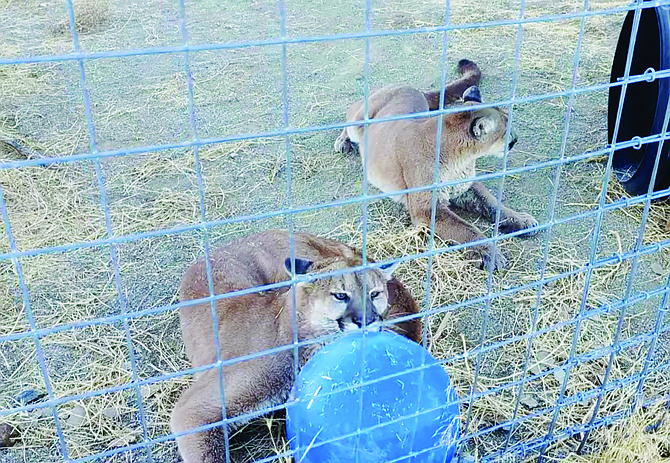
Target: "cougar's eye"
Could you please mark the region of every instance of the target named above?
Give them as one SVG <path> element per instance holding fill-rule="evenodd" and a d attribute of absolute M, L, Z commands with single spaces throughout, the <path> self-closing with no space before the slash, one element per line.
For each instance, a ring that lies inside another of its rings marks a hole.
<path fill-rule="evenodd" d="M 349 296 L 345 293 L 331 293 L 331 294 L 336 300 L 340 301 L 344 301 L 348 300 Z"/>
<path fill-rule="evenodd" d="M 380 291 L 372 291 L 370 294 L 370 298 L 374 300 L 376 298 L 380 295 Z"/>

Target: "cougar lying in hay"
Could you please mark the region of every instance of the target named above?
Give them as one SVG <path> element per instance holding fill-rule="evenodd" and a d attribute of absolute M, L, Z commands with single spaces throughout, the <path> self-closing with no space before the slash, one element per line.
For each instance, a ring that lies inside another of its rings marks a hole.
<path fill-rule="evenodd" d="M 220 300 L 216 303 L 221 360 L 230 359 L 293 343 L 292 304 L 294 294 L 296 302 L 295 317 L 298 339 L 303 340 L 357 328 L 375 321 L 418 313 L 418 307 L 404 286 L 384 270 L 371 269 L 297 284 L 292 288 L 281 288 Z M 212 253 L 210 259 L 215 295 L 283 281 L 290 279 L 289 236 L 286 231 L 275 230 L 240 239 Z M 225 366 L 223 370 L 226 415 L 233 417 L 283 403 L 287 398 L 294 381 L 294 350 L 290 349 Z M 221 420 L 222 414 L 219 370 L 215 368 L 195 374 L 195 381 L 181 396 L 172 412 L 171 423 L 173 433 L 181 432 Z M 361 256 L 351 248 L 338 242 L 303 233 L 295 233 L 295 273 L 326 272 L 362 265 Z M 205 302 L 180 309 L 180 319 L 187 355 L 193 366 L 198 367 L 216 362 L 210 303 Z M 178 437 L 178 447 L 186 463 L 226 461 L 220 431 L 212 430 Z M 181 302 L 210 296 L 204 258 L 200 259 L 188 269 L 182 281 L 179 293 Z M 393 330 L 419 343 L 421 335 L 421 325 L 418 318 L 392 325 Z M 301 348 L 299 361 L 302 365 L 321 346 L 312 345 Z"/>
<path fill-rule="evenodd" d="M 364 126 L 352 126 L 344 129 L 335 143 L 335 150 L 349 153 L 357 143 L 363 157 L 367 156 L 368 181 L 385 193 L 433 184 L 438 116 L 369 124 L 368 129 L 367 153 L 363 145 Z M 508 119 L 506 113 L 500 108 L 473 109 L 466 111 L 444 115 L 441 142 L 439 182 L 475 177 L 475 160 L 483 156 L 490 155 L 502 157 L 504 153 Z M 483 239 L 484 235 L 475 227 L 462 219 L 451 210 L 450 205 L 480 214 L 490 221 L 495 221 L 496 199 L 480 182 L 471 181 L 441 189 L 438 197 L 435 232 L 441 239 L 463 243 Z M 434 110 L 439 108 L 440 91 L 425 93 L 408 86 L 390 85 L 372 92 L 368 100 L 369 119 Z M 461 60 L 458 65 L 459 78 L 445 87 L 445 105 L 462 100 L 465 108 L 482 101 L 477 86 L 482 76 L 477 64 L 467 60 Z M 427 190 L 408 194 L 400 194 L 392 197 L 407 207 L 414 225 L 430 226 L 432 192 Z M 538 225 L 537 221 L 528 214 L 516 212 L 506 207 L 502 207 L 499 226 L 500 233 L 508 233 Z M 498 251 L 494 257 L 492 245 L 486 244 L 471 248 L 482 260 L 482 266 L 494 265 L 494 269 L 504 267 L 507 260 Z M 347 121 L 365 120 L 362 100 L 349 107 Z M 517 140 L 514 136 L 507 147 L 511 149 Z"/>

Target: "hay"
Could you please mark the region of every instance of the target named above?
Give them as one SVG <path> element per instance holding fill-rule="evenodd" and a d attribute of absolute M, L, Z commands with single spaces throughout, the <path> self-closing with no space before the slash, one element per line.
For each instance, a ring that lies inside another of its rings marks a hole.
<path fill-rule="evenodd" d="M 78 33 L 86 34 L 102 30 L 113 20 L 113 11 L 111 7 L 112 3 L 110 0 L 74 0 L 73 7 L 75 19 L 75 28 Z M 50 27 L 51 33 L 55 35 L 68 34 L 70 30 L 69 22 L 66 15 L 61 15 L 59 21 L 53 23 Z"/>
<path fill-rule="evenodd" d="M 547 333 L 534 337 L 526 376 L 556 370 L 524 385 L 520 408 L 516 416 L 521 419 L 530 413 L 555 405 L 565 374 L 559 368 L 566 362 L 573 339 L 573 325 L 551 329 L 554 325 L 571 320 L 580 305 L 584 288 L 584 274 L 580 273 L 544 286 L 536 329 L 550 329 Z M 421 306 L 433 310 L 446 304 L 453 304 L 486 295 L 488 274 L 477 269 L 462 251 L 435 255 L 433 260 L 430 302 L 425 301 L 425 282 L 428 260 L 424 258 L 401 264 L 395 274 L 410 290 Z M 481 323 L 482 306 L 466 307 L 428 316 L 429 349 L 434 356 L 447 361 L 445 366 L 460 397 L 472 394 L 476 357 L 471 353 L 480 343 L 470 325 Z M 376 259 L 386 259 L 426 251 L 427 231 L 409 227 L 395 215 L 388 215 L 391 204 L 382 202 L 371 205 L 371 220 L 367 237 L 368 254 Z M 531 320 L 538 289 L 528 289 L 492 301 L 485 345 L 532 333 Z M 476 391 L 482 393 L 520 379 L 528 340 L 507 343 L 481 357 Z M 516 387 L 485 395 L 461 408 L 463 419 L 470 413 L 469 432 L 481 431 L 512 419 L 518 391 Z M 501 450 L 511 431 L 510 444 L 543 438 L 553 414 L 546 413 L 510 429 L 486 433 L 472 440 L 468 447 L 476 458 Z M 619 320 L 619 312 L 592 316 L 582 324 L 575 355 L 610 346 Z M 624 276 L 631 269 L 628 262 L 597 269 L 591 278 L 587 307 L 595 308 L 615 299 L 619 286 L 617 276 Z M 516 256 L 508 268 L 493 276 L 492 292 L 510 288 L 509 281 L 530 282 L 539 278 L 534 271 L 529 271 L 522 240 L 511 240 L 500 244 L 505 252 Z M 572 368 L 565 395 L 571 397 L 602 386 L 609 355 L 603 355 Z M 547 264 L 548 277 L 583 266 L 581 251 L 571 243 L 554 238 L 554 257 Z M 642 345 L 621 351 L 615 358 L 607 379 L 608 383 L 638 373 L 643 366 Z M 562 409 L 556 422 L 555 432 L 587 423 L 593 414 L 595 399 L 588 399 Z M 615 413 L 629 406 L 634 399 L 634 384 L 603 395 L 597 417 Z M 354 246 L 361 246 L 362 229 L 359 222 L 351 221 L 329 234 Z M 625 319 L 621 340 L 625 340 L 638 333 L 637 319 L 653 314 L 653 306 L 630 310 Z M 562 458 L 574 451 L 579 441 L 568 439 L 551 444 L 548 455 L 550 460 Z M 670 378 L 662 375 L 649 378 L 648 389 L 659 394 L 670 393 Z M 594 431 L 590 448 L 597 449 L 604 445 L 602 434 L 605 430 Z M 246 445 L 258 452 L 268 439 L 247 438 Z M 275 429 L 270 437 L 286 446 L 283 429 Z M 516 312 L 514 319 L 506 322 L 505 317 L 511 310 Z M 448 245 L 438 239 L 435 247 Z M 465 354 L 465 360 L 449 360 Z M 655 204 L 653 214 L 660 214 Z"/>
<path fill-rule="evenodd" d="M 568 463 L 656 463 L 667 462 L 670 458 L 670 419 L 667 406 L 663 403 L 659 403 L 651 407 L 638 410 L 634 415 L 624 422 L 608 428 L 604 428 L 594 431 L 591 437 L 603 450 L 592 455 L 572 455 L 561 461 Z"/>
<path fill-rule="evenodd" d="M 665 198 L 650 203 L 647 218 L 645 224 L 645 231 L 642 244 L 649 244 L 670 239 L 670 202 Z M 598 157 L 585 162 L 596 167 L 596 171 L 591 181 L 591 189 L 595 195 L 582 202 L 575 202 L 570 205 L 592 209 L 598 206 L 602 188 L 602 179 L 604 175 L 607 161 L 607 157 Z M 610 204 L 623 200 L 633 198 L 616 178 L 613 171 L 606 192 L 605 203 Z M 616 212 L 624 215 L 627 220 L 639 227 L 641 223 L 643 212 L 646 206 L 644 202 L 637 202 L 631 206 L 619 208 Z M 578 173 L 574 171 L 568 174 L 568 180 L 574 180 Z"/>
<path fill-rule="evenodd" d="M 59 169 L 30 168 L 3 172 L 2 180 L 11 216 L 17 218 L 15 233 L 21 245 L 39 247 L 105 236 L 100 213 L 94 202 L 96 187 L 89 175 L 76 168 Z M 483 392 L 521 378 L 522 365 L 528 341 L 513 341 L 478 358 L 468 353 L 478 347 L 483 306 L 467 306 L 428 317 L 429 347 L 434 356 L 447 360 L 466 354 L 466 358 L 445 363 L 461 398 L 470 394 L 476 362 L 480 361 L 477 391 Z M 58 364 L 51 365 L 56 395 L 69 395 L 131 381 L 124 333 L 120 326 L 104 326 L 50 335 L 44 341 L 47 356 Z M 160 201 L 161 193 L 149 180 L 189 171 L 192 158 L 181 155 L 141 158 L 122 169 L 114 169 L 109 182 L 114 197 L 125 198 L 118 208 L 112 200 L 112 211 L 125 211 L 123 232 L 165 227 L 197 218 L 197 209 L 176 207 L 180 202 L 170 195 L 171 203 Z M 30 285 L 52 286 L 58 304 L 36 314 L 40 327 L 89 319 L 110 311 L 107 301 L 115 297 L 106 254 L 98 253 L 98 274 L 87 272 L 98 283 L 69 277 L 67 288 L 61 286 L 71 260 L 56 256 L 37 256 L 25 261 L 26 279 Z M 66 404 L 58 408 L 65 423 L 76 406 L 86 411 L 81 425 L 63 427 L 74 458 L 136 442 L 142 437 L 133 390 Z M 462 251 L 434 256 L 429 301 L 425 301 L 425 282 L 428 260 L 424 258 L 401 264 L 396 273 L 424 308 L 433 309 L 486 295 L 488 273 L 478 270 Z M 367 243 L 369 256 L 379 260 L 426 251 L 427 232 L 409 226 L 406 214 L 389 200 L 371 203 Z M 150 318 L 151 331 L 132 322 L 137 350 L 156 353 L 160 358 L 148 360 L 142 371 L 154 375 L 186 368 L 178 338 L 175 312 Z M 493 300 L 489 309 L 489 328 L 485 334 L 486 344 L 528 334 L 537 293 L 533 288 Z M 547 328 L 572 318 L 582 299 L 585 274 L 579 273 L 544 286 L 536 328 Z M 536 269 L 528 265 L 536 253 L 534 241 L 513 240 L 499 243 L 502 249 L 511 258 L 509 268 L 493 275 L 492 292 L 538 280 Z M 509 389 L 479 398 L 462 409 L 464 416 L 471 413 L 470 431 L 482 430 L 511 419 L 518 389 Z M 529 374 L 540 373 L 565 363 L 574 334 L 570 325 L 533 338 Z M 185 378 L 159 384 L 142 397 L 151 436 L 169 433 L 168 420 L 171 407 L 189 380 Z M 2 418 L 21 431 L 17 448 L 53 448 L 55 437 L 52 417 L 36 411 Z M 2 380 L 26 388 L 43 389 L 41 374 L 36 365 L 30 341 L 12 343 L 20 364 L 5 355 Z M 630 264 L 625 262 L 595 270 L 590 285 L 587 305 L 594 308 L 614 299 Z M 526 385 L 518 417 L 555 403 L 562 377 L 556 371 Z M 583 323 L 577 347 L 577 354 L 610 345 L 618 320 L 618 313 L 597 316 Z M 248 456 L 287 449 L 283 428 L 277 418 L 263 418 L 250 425 L 271 430 L 268 437 L 245 437 L 238 450 Z M 607 361 L 607 356 L 586 362 L 573 369 L 566 393 L 568 397 L 600 386 Z M 574 243 L 554 236 L 546 273 L 550 276 L 581 267 L 585 261 Z M 2 333 L 23 331 L 23 313 L 16 304 L 16 282 L 12 267 L 3 268 L 9 284 L 2 295 Z M 642 355 L 633 348 L 617 355 L 609 380 L 624 378 L 641 370 Z M 667 204 L 655 203 L 651 206 L 645 240 L 651 242 L 666 239 Z M 593 400 L 573 405 L 559 414 L 556 430 L 584 423 L 592 414 Z M 542 437 L 551 416 L 544 415 L 514 429 L 511 443 Z M 356 247 L 362 246 L 362 226 L 353 218 L 328 234 Z M 624 387 L 605 396 L 599 414 L 616 412 L 631 402 L 634 390 Z M 477 437 L 469 446 L 476 456 L 499 450 L 507 436 L 498 432 Z M 128 198 L 145 188 L 157 198 L 156 206 L 138 207 L 136 219 L 131 220 Z M 646 308 L 629 313 L 621 339 L 636 335 L 635 319 L 645 314 Z M 206 150 L 203 157 L 228 157 L 246 147 L 241 144 L 219 152 Z M 564 440 L 551 447 L 550 455 L 568 454 L 576 444 Z M 642 206 L 616 212 L 633 223 L 640 221 Z M 617 199 L 624 192 L 614 180 L 608 192 L 608 202 Z M 7 407 L 20 390 L 8 387 L 0 398 Z M 658 392 L 670 390 L 666 377 L 653 380 Z M 170 325 L 173 343 L 155 332 Z M 157 454 L 174 452 L 174 444 L 155 447 Z M 28 208 L 23 200 L 26 196 L 42 207 Z M 622 250 L 621 236 L 611 235 L 610 240 Z M 67 358 L 82 358 L 81 362 L 68 363 Z M 46 221 L 44 211 L 54 211 Z M 436 247 L 447 245 L 437 239 Z"/>
<path fill-rule="evenodd" d="M 90 173 L 80 169 L 81 165 L 72 165 L 62 170 L 47 169 L 39 167 L 11 170 L 3 170 L 0 175 L 10 216 L 20 218 L 12 222 L 13 233 L 20 249 L 32 249 L 60 245 L 71 242 L 96 240 L 104 236 L 104 222 L 101 209 L 94 201 L 97 196 L 96 185 L 91 182 Z M 6 246 L 6 240 L 1 246 Z"/>
<path fill-rule="evenodd" d="M 44 338 L 42 342 L 52 380 L 55 397 L 74 395 L 127 383 L 133 381 L 124 329 L 115 325 L 101 325 L 82 330 L 57 333 Z M 142 439 L 142 432 L 135 388 L 63 404 L 57 409 L 71 458 L 79 458 L 93 453 L 129 445 Z M 187 368 L 180 351 L 174 352 L 174 343 L 165 344 L 165 329 L 174 330 L 177 317 L 175 312 L 153 316 L 150 324 L 135 320 L 130 326 L 138 361 L 138 369 L 142 378 Z M 26 389 L 44 390 L 43 380 L 36 363 L 34 347 L 30 341 L 13 342 L 15 353 L 22 355 L 14 358 L 3 356 L 0 360 L 4 363 L 0 369 L 0 380 L 6 385 L 0 396 L 0 403 L 3 408 L 17 405 L 13 398 Z M 169 416 L 172 405 L 189 381 L 183 377 L 141 387 L 142 401 L 150 439 L 169 433 Z M 17 446 L 27 449 L 34 448 L 50 449 L 50 453 L 55 452 L 56 438 L 52 410 L 45 408 L 2 417 L 1 421 L 20 431 Z M 146 356 L 148 350 L 160 358 L 149 360 Z M 158 371 L 151 365 L 167 365 L 166 369 Z"/>
<path fill-rule="evenodd" d="M 121 60 L 94 60 L 86 63 L 100 150 L 169 142 L 189 137 L 182 66 L 166 56 Z M 508 343 L 479 357 L 473 354 L 480 342 L 485 305 L 469 304 L 427 317 L 428 347 L 445 365 L 461 397 L 471 394 L 475 369 L 479 371 L 477 394 L 520 379 L 528 341 L 509 339 L 531 333 L 538 288 L 530 288 L 491 301 L 483 344 Z M 0 171 L 0 177 L 17 243 L 22 250 L 95 240 L 107 236 L 92 163 L 73 163 L 53 169 L 37 167 Z M 281 125 L 279 48 L 268 47 L 191 54 L 200 138 L 275 129 Z M 89 150 L 81 102 L 62 95 L 78 94 L 76 62 L 0 67 L 0 84 L 9 97 L 0 103 L 0 136 L 49 156 L 64 156 Z M 201 220 L 193 152 L 175 150 L 129 156 L 103 162 L 112 224 L 116 235 L 162 229 Z M 217 144 L 200 149 L 205 187 L 205 207 L 208 218 L 217 219 L 280 209 L 286 205 L 284 137 Z M 31 257 L 22 261 L 38 328 L 121 313 L 107 248 Z M 363 50 L 359 40 L 292 45 L 288 49 L 292 127 L 340 122 L 348 104 L 360 96 Z M 59 397 L 132 381 L 125 329 L 119 323 L 51 334 L 42 339 L 53 387 Z M 528 372 L 548 374 L 525 385 L 517 418 L 555 404 L 562 377 L 559 368 L 566 360 L 573 340 L 574 325 L 552 328 L 573 318 L 581 303 L 586 281 L 583 272 L 544 285 L 535 328 L 549 330 L 533 339 Z M 88 51 L 170 45 L 181 41 L 173 26 L 177 13 L 168 5 L 113 5 L 104 0 L 74 2 L 77 28 Z M 196 235 L 172 240 L 146 240 L 121 247 L 121 273 L 130 311 L 171 303 L 182 270 L 199 252 Z M 135 391 L 129 390 L 58 406 L 73 459 L 142 440 Z M 292 136 L 294 206 L 360 195 L 360 161 L 331 152 L 333 132 Z M 579 20 L 524 25 L 518 96 L 568 89 Z M 433 309 L 487 295 L 487 278 L 462 251 L 434 256 L 429 301 L 425 301 L 426 258 L 402 264 L 396 273 L 424 308 Z M 433 87 L 441 74 L 441 34 L 372 39 L 372 83 L 410 82 Z M 471 57 L 486 71 L 483 89 L 489 100 L 508 97 L 517 26 L 504 26 L 450 32 L 449 58 Z M 513 417 L 518 387 L 482 396 L 462 408 L 464 419 L 470 413 L 469 432 L 483 431 L 467 448 L 476 457 L 501 449 L 509 435 L 511 444 L 543 436 L 552 415 L 541 415 L 512 429 L 486 430 Z M 129 322 L 141 379 L 187 368 L 174 311 Z M 253 15 L 240 7 L 216 10 L 196 3 L 188 7 L 191 43 L 272 37 L 276 12 L 257 3 Z M 426 232 L 410 227 L 406 211 L 388 200 L 371 203 L 367 241 L 369 255 L 378 260 L 426 251 Z M 516 109 L 515 128 L 535 143 L 520 146 L 511 162 L 521 165 L 543 161 L 558 153 L 567 100 L 558 98 Z M 5 45 L 5 56 L 69 52 L 69 27 L 60 12 L 56 22 L 34 15 L 28 2 L 10 2 L 8 12 L 17 17 L 9 34 L 22 39 Z M 45 390 L 31 340 L 2 343 L 0 353 L 0 405 L 13 408 L 15 397 L 25 389 Z M 363 28 L 361 5 L 302 5 L 290 3 L 289 35 L 357 31 Z M 606 82 L 619 15 L 587 18 L 577 85 Z M 57 454 L 53 417 L 33 411 L 0 418 L 21 431 L 8 459 L 34 462 L 47 461 Z M 605 146 L 605 93 L 576 97 L 566 155 Z M 510 259 L 509 268 L 493 276 L 491 291 L 496 292 L 537 281 L 542 238 L 499 243 Z M 361 247 L 360 207 L 353 206 L 306 213 L 294 218 L 298 229 L 324 234 Z M 241 462 L 287 450 L 281 416 L 262 417 L 234 434 Z M 420 0 L 412 8 L 396 0 L 374 10 L 372 27 L 401 29 L 442 24 L 444 3 Z M 581 163 L 564 168 L 562 198 L 571 212 L 594 209 L 604 167 L 597 163 Z M 556 229 L 550 246 L 547 277 L 583 267 L 589 224 L 569 223 L 567 232 Z M 166 435 L 171 408 L 190 379 L 180 378 L 142 389 L 149 437 Z M 26 331 L 26 318 L 15 268 L 7 261 L 0 263 L 0 335 Z M 600 238 L 606 253 L 630 250 L 644 205 L 636 205 L 607 214 Z M 589 283 L 588 310 L 620 297 L 631 263 L 624 262 L 595 270 Z M 596 315 L 582 324 L 576 354 L 610 345 L 620 313 Z M 517 18 L 519 5 L 498 0 L 489 8 L 473 8 L 470 2 L 453 3 L 451 24 Z M 586 361 L 573 369 L 565 393 L 570 396 L 601 386 L 608 356 Z M 635 423 L 654 418 L 653 412 L 639 413 L 620 427 L 592 431 L 592 450 L 615 451 L 618 429 L 629 429 L 629 438 L 650 438 Z M 658 300 L 632 306 L 624 319 L 621 340 L 647 331 Z M 670 205 L 654 202 L 649 211 L 644 243 L 669 239 Z M 620 351 L 615 357 L 608 382 L 639 372 L 645 345 Z M 523 190 L 539 176 L 510 184 L 518 186 L 509 205 L 544 212 L 546 197 L 535 189 Z M 564 408 L 558 416 L 556 432 L 589 420 L 595 402 L 591 399 Z M 282 218 L 212 230 L 213 239 L 223 241 L 268 227 L 285 226 Z M 603 397 L 599 417 L 629 406 L 634 391 L 625 387 Z M 526 17 L 577 11 L 582 3 L 564 1 L 527 6 Z M 654 264 L 666 269 L 667 249 L 639 270 L 646 289 L 661 286 L 663 274 L 647 268 Z M 176 460 L 176 444 L 169 442 L 151 448 L 158 461 Z M 567 439 L 551 446 L 551 458 L 569 455 L 578 442 Z M 667 376 L 655 375 L 649 379 L 649 391 L 669 393 Z M 21 153 L 0 142 L 1 159 L 22 159 Z M 614 180 L 607 191 L 608 203 L 626 194 Z M 140 460 L 140 453 L 120 455 L 110 461 Z M 0 252 L 9 251 L 5 229 L 0 232 Z M 597 1 L 599 8 L 621 6 L 619 0 Z M 621 450 L 595 462 L 624 458 Z"/>
<path fill-rule="evenodd" d="M 664 241 L 670 239 L 670 204 L 667 200 L 656 201 L 650 205 L 645 226 L 645 231 L 643 239 L 643 244 L 649 244 Z M 623 199 L 631 198 L 631 196 L 618 181 L 614 180 L 611 184 L 607 192 L 606 200 L 610 203 Z M 645 202 L 640 202 L 627 209 L 622 209 L 622 212 L 629 216 L 635 223 L 641 223 L 642 215 L 645 208 Z"/>

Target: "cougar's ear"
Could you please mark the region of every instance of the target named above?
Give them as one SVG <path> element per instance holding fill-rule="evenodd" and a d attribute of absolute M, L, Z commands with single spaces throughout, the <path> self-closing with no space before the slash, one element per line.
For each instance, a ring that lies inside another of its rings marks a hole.
<path fill-rule="evenodd" d="M 295 258 L 295 275 L 303 275 L 307 273 L 313 264 L 313 262 L 305 259 Z M 284 263 L 287 273 L 291 276 L 291 258 L 286 258 Z"/>
<path fill-rule="evenodd" d="M 470 130 L 473 137 L 477 139 L 485 138 L 486 136 L 495 131 L 496 127 L 496 121 L 489 116 L 483 116 L 479 117 L 475 117 L 471 124 Z"/>
<path fill-rule="evenodd" d="M 393 274 L 400 264 L 399 262 L 391 262 L 391 263 L 380 265 L 380 269 L 383 275 L 387 281 L 391 280 L 393 278 Z"/>
<path fill-rule="evenodd" d="M 481 95 L 479 88 L 476 86 L 472 86 L 468 88 L 467 88 L 463 94 L 463 97 L 462 97 L 465 102 L 469 102 L 468 101 L 481 103 L 482 102 Z"/>

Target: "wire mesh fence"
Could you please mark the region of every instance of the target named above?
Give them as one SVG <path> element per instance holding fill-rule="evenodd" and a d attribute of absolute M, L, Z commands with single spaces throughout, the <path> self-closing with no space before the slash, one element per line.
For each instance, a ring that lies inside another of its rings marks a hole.
<path fill-rule="evenodd" d="M 339 1 L 326 5 L 309 2 L 114 2 L 9 2 L 2 3 L 3 51 L 0 57 L 2 160 L 0 164 L 0 211 L 2 215 L 0 357 L 2 380 L 0 418 L 3 461 L 180 461 L 175 439 L 220 428 L 221 461 L 290 461 L 293 453 L 283 431 L 282 413 L 291 401 L 227 417 L 225 369 L 244 362 L 290 352 L 294 378 L 299 374 L 301 350 L 331 340 L 333 336 L 298 336 L 295 291 L 291 305 L 292 342 L 231 358 L 222 355 L 217 304 L 260 292 L 285 291 L 299 283 L 399 264 L 395 274 L 420 306 L 420 312 L 382 321 L 384 327 L 420 319 L 423 345 L 444 365 L 459 395 L 461 428 L 457 458 L 463 461 L 547 461 L 603 451 L 613 426 L 646 409 L 661 414 L 648 432 L 665 425 L 661 412 L 670 399 L 668 291 L 669 189 L 654 187 L 666 174 L 670 108 L 666 101 L 670 70 L 661 66 L 634 73 L 633 54 L 638 37 L 650 28 L 645 12 L 669 10 L 669 2 L 494 2 L 487 6 L 463 2 Z M 436 109 L 371 117 L 370 96 L 383 85 L 407 82 L 423 91 L 447 88 L 453 68 L 462 57 L 476 62 L 484 75 L 476 110 L 501 109 L 507 116 L 501 158 L 478 160 L 478 173 L 444 179 L 440 159 L 446 120 L 473 108 L 450 104 L 442 91 Z M 332 150 L 337 133 L 362 126 L 359 150 L 368 153 L 375 124 L 422 119 L 438 120 L 428 183 L 382 193 L 371 184 L 370 156 L 352 156 Z M 288 230 L 289 277 L 267 284 L 218 292 L 212 257 L 220 245 L 276 227 Z M 443 191 L 453 191 L 476 180 L 487 183 L 496 198 L 489 225 L 477 222 L 491 236 L 458 243 L 438 232 Z M 358 249 L 361 265 L 306 276 L 297 271 L 297 232 L 320 234 Z M 221 418 L 180 432 L 170 428 L 170 415 L 183 391 L 206 372 L 215 372 Z M 214 358 L 195 366 L 186 361 L 178 314 L 198 304 L 208 306 Z M 623 116 L 627 93 L 649 83 L 658 87 L 657 123 L 644 136 L 622 137 L 631 121 Z M 627 180 L 613 154 L 654 150 L 646 191 L 630 196 L 616 178 Z M 203 256 L 206 296 L 180 301 L 176 291 L 188 264 Z M 391 199 L 430 191 L 429 212 L 422 228 L 411 225 L 406 208 Z M 630 18 L 622 78 L 610 80 L 610 68 L 624 17 Z M 538 218 L 529 228 L 506 229 L 503 201 Z M 468 251 L 489 248 L 494 262 L 480 270 Z M 346 110 L 361 99 L 362 119 L 346 119 Z M 222 333 L 243 343 L 255 333 Z M 607 103 L 615 93 L 608 140 Z M 495 270 L 495 256 L 507 260 L 507 268 Z"/>

